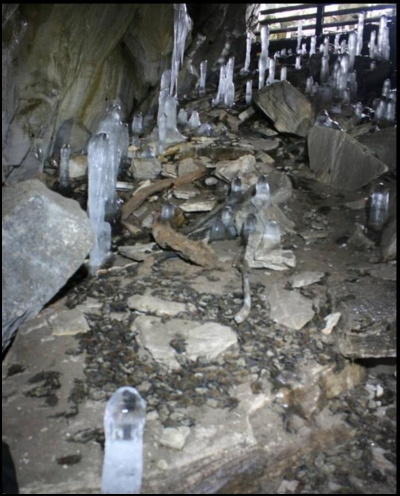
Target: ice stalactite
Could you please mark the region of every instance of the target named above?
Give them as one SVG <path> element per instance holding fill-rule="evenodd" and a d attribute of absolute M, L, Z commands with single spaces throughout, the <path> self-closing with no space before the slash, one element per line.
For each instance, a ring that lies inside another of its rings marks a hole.
<path fill-rule="evenodd" d="M 349 63 L 349 71 L 353 71 L 353 70 L 357 48 L 357 33 L 355 32 L 351 32 L 350 34 L 349 32 L 348 43 Z"/>
<path fill-rule="evenodd" d="M 357 35 L 357 42 L 356 55 L 360 55 L 362 54 L 363 42 L 364 24 L 365 14 L 361 12 L 358 16 Z"/>
<path fill-rule="evenodd" d="M 247 105 L 251 105 L 252 101 L 252 80 L 248 80 L 246 83 L 246 87 L 245 100 Z"/>
<path fill-rule="evenodd" d="M 281 67 L 280 80 L 282 81 L 287 80 L 287 66 L 283 66 Z"/>
<path fill-rule="evenodd" d="M 383 14 L 380 18 L 378 37 L 377 48 L 377 54 L 380 59 L 385 60 L 389 60 L 390 56 L 389 35 L 389 29 L 387 26 L 387 16 Z"/>
<path fill-rule="evenodd" d="M 160 89 L 158 101 L 157 127 L 160 127 L 160 118 L 164 111 L 166 97 L 169 95 L 170 89 L 171 76 L 172 72 L 171 70 L 165 70 L 161 76 Z"/>
<path fill-rule="evenodd" d="M 261 27 L 261 43 L 262 49 L 261 54 L 259 58 L 259 67 L 258 65 L 259 73 L 259 89 L 263 88 L 265 81 L 265 72 L 267 68 L 268 64 L 268 58 L 269 36 L 269 27 L 265 25 Z"/>
<path fill-rule="evenodd" d="M 140 494 L 142 485 L 143 467 L 143 437 L 146 414 L 146 402 L 135 388 L 129 386 L 125 386 L 118 389 L 107 402 L 105 410 L 104 419 L 105 446 L 102 473 L 101 494 Z"/>
<path fill-rule="evenodd" d="M 217 105 L 222 102 L 224 101 L 225 90 L 226 84 L 226 67 L 225 65 L 221 65 L 220 70 L 219 83 L 216 97 L 212 100 L 212 105 Z"/>
<path fill-rule="evenodd" d="M 63 189 L 69 188 L 70 184 L 69 166 L 71 154 L 71 148 L 69 144 L 64 144 L 61 149 L 60 154 L 59 178 L 59 186 Z"/>
<path fill-rule="evenodd" d="M 225 89 L 224 102 L 225 106 L 229 108 L 233 106 L 235 98 L 235 87 L 233 82 L 234 68 L 234 64 L 235 58 L 231 57 L 228 61 L 226 68 L 226 76 Z"/>
<path fill-rule="evenodd" d="M 301 53 L 301 49 L 302 31 L 302 21 L 300 20 L 298 25 L 297 38 L 297 43 L 296 52 L 297 54 Z"/>
<path fill-rule="evenodd" d="M 105 221 L 105 210 L 107 185 L 111 174 L 110 151 L 110 144 L 106 133 L 99 133 L 90 138 L 88 148 L 88 212 L 95 238 L 94 245 L 90 253 L 89 262 L 89 270 L 91 275 L 95 275 L 98 269 L 102 266 L 106 259 L 111 246 L 111 227 L 109 223 Z"/>
<path fill-rule="evenodd" d="M 272 84 L 275 80 L 275 76 L 276 60 L 275 58 L 269 58 L 269 74 L 266 82 L 267 86 L 268 84 Z"/>
<path fill-rule="evenodd" d="M 174 43 L 171 68 L 171 74 L 170 95 L 175 95 L 177 98 L 178 90 L 178 77 L 179 69 L 183 62 L 185 46 L 187 36 L 191 30 L 193 24 L 191 19 L 187 12 L 186 4 L 174 4 Z"/>

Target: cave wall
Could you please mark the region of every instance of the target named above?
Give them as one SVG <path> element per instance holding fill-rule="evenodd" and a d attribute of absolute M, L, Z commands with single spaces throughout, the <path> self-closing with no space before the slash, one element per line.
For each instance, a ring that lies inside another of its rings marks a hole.
<path fill-rule="evenodd" d="M 73 152 L 85 151 L 86 144 L 108 102 L 118 100 L 122 107 L 125 121 L 129 121 L 135 111 L 156 112 L 160 76 L 164 70 L 170 68 L 173 45 L 173 29 L 174 15 L 173 4 L 2 4 L 3 35 L 2 140 L 3 181 L 13 182 L 34 177 L 40 172 L 46 159 L 52 156 L 56 158 L 63 143 L 69 142 Z M 202 60 L 208 58 L 209 72 L 214 68 L 216 73 L 218 60 L 226 62 L 230 55 L 245 59 L 245 13 L 248 4 L 187 4 L 193 23 L 193 29 L 186 42 L 187 57 L 180 74 L 180 96 L 189 93 L 197 83 L 196 69 Z"/>

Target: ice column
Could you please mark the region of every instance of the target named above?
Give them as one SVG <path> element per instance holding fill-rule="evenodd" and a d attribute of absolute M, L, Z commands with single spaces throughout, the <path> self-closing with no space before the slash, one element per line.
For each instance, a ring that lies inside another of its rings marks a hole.
<path fill-rule="evenodd" d="M 225 93 L 224 98 L 224 103 L 226 107 L 230 108 L 234 104 L 235 94 L 235 87 L 233 82 L 234 68 L 234 62 L 235 58 L 231 57 L 228 61 L 226 71 Z"/>
<path fill-rule="evenodd" d="M 348 40 L 348 44 L 349 62 L 349 67 L 348 69 L 350 72 L 353 71 L 354 64 L 357 47 L 357 35 L 354 31 L 349 34 Z"/>
<path fill-rule="evenodd" d="M 143 117 L 142 112 L 138 112 L 138 114 L 133 118 L 132 125 L 132 132 L 134 136 L 139 136 L 141 133 L 142 135 L 143 127 Z"/>
<path fill-rule="evenodd" d="M 247 105 L 251 105 L 252 101 L 252 80 L 248 80 L 246 83 L 246 92 L 245 97 L 246 103 Z"/>
<path fill-rule="evenodd" d="M 168 95 L 165 100 L 164 108 L 164 112 L 167 118 L 166 127 L 166 143 L 169 144 L 184 141 L 188 138 L 183 135 L 178 131 L 177 126 L 177 101 L 175 97 L 171 95 Z"/>
<path fill-rule="evenodd" d="M 281 67 L 280 80 L 283 81 L 287 79 L 287 66 L 283 66 Z"/>
<path fill-rule="evenodd" d="M 136 389 L 128 386 L 120 387 L 111 397 L 106 404 L 104 419 L 105 445 L 101 485 L 101 494 L 140 494 L 141 490 L 143 470 L 143 436 L 146 412 L 146 403 Z"/>
<path fill-rule="evenodd" d="M 111 226 L 105 220 L 106 186 L 110 179 L 111 170 L 110 157 L 110 149 L 109 140 L 104 132 L 90 137 L 88 148 L 88 212 L 93 231 L 95 235 L 95 241 L 89 257 L 89 270 L 91 275 L 94 275 L 104 262 L 111 246 Z"/>
<path fill-rule="evenodd" d="M 297 45 L 296 52 L 297 54 L 301 53 L 301 48 L 302 30 L 302 21 L 300 20 L 298 25 L 297 38 Z"/>
<path fill-rule="evenodd" d="M 376 30 L 372 31 L 370 35 L 369 50 L 369 57 L 372 58 L 376 58 L 377 54 L 376 39 Z"/>
<path fill-rule="evenodd" d="M 258 69 L 259 67 L 259 90 L 264 86 L 265 78 L 265 72 L 267 68 L 268 60 L 269 35 L 269 30 L 268 26 L 264 25 L 261 28 L 261 56 L 260 54 Z"/>
<path fill-rule="evenodd" d="M 249 68 L 251 60 L 251 49 L 252 45 L 253 37 L 252 31 L 249 29 L 247 30 L 246 47 L 246 55 L 244 67 L 240 70 L 241 74 L 246 74 L 249 72 Z"/>
<path fill-rule="evenodd" d="M 340 45 L 339 41 L 340 37 L 340 33 L 339 33 L 335 35 L 334 42 L 334 54 L 338 54 L 340 51 Z"/>
<path fill-rule="evenodd" d="M 310 43 L 310 50 L 309 55 L 310 57 L 314 54 L 316 53 L 316 36 L 311 36 Z"/>
<path fill-rule="evenodd" d="M 205 60 L 200 63 L 200 72 L 199 91 L 199 95 L 202 96 L 205 94 L 206 83 L 207 65 L 207 60 Z"/>
<path fill-rule="evenodd" d="M 175 94 L 177 98 L 178 87 L 178 75 L 179 69 L 183 62 L 186 39 L 188 34 L 192 28 L 193 23 L 187 12 L 186 4 L 182 3 L 183 4 L 174 4 L 174 43 L 171 68 L 171 74 L 170 95 Z"/>
<path fill-rule="evenodd" d="M 158 101 L 157 127 L 160 127 L 160 123 L 159 121 L 161 116 L 164 112 L 165 102 L 167 96 L 168 96 L 170 89 L 171 73 L 173 72 L 170 70 L 165 70 L 161 77 L 160 87 L 160 91 Z"/>
<path fill-rule="evenodd" d="M 379 183 L 375 188 L 372 193 L 370 199 L 370 205 L 368 221 L 368 228 L 376 231 L 381 230 L 387 219 L 389 208 L 389 192 L 383 183 Z"/>
<path fill-rule="evenodd" d="M 267 80 L 267 84 L 271 84 L 273 83 L 275 79 L 275 75 L 276 59 L 274 58 L 269 58 L 269 74 Z"/>
<path fill-rule="evenodd" d="M 116 215 L 117 207 L 116 185 L 119 168 L 123 154 L 122 144 L 121 133 L 124 133 L 124 127 L 121 121 L 121 107 L 117 104 L 113 104 L 108 109 L 104 117 L 100 122 L 97 129 L 96 134 L 106 133 L 109 141 L 109 167 L 107 167 L 107 176 L 105 194 L 106 201 L 105 208 L 105 212 L 106 218 L 111 219 Z"/>
<path fill-rule="evenodd" d="M 360 13 L 358 17 L 357 34 L 357 42 L 356 55 L 361 55 L 362 50 L 363 46 L 363 41 L 364 21 L 365 15 L 364 13 Z"/>
<path fill-rule="evenodd" d="M 69 163 L 70 162 L 71 150 L 70 145 L 64 144 L 61 149 L 60 154 L 59 178 L 59 186 L 62 188 L 67 188 L 70 186 Z"/>
<path fill-rule="evenodd" d="M 386 60 L 389 60 L 390 49 L 389 44 L 389 32 L 388 34 L 389 29 L 387 26 L 387 15 L 382 15 L 380 19 L 380 23 L 379 27 L 377 47 L 379 58 Z"/>
<path fill-rule="evenodd" d="M 216 97 L 212 100 L 212 104 L 214 105 L 218 105 L 219 103 L 223 102 L 225 98 L 226 86 L 226 66 L 221 64 L 220 71 L 219 83 Z"/>
<path fill-rule="evenodd" d="M 320 82 L 322 84 L 324 84 L 328 82 L 329 74 L 329 57 L 324 55 L 321 58 L 321 63 Z"/>

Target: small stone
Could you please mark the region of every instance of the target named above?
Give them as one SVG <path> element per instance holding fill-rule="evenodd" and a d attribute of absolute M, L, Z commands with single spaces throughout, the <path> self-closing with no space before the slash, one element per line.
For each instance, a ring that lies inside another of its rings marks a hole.
<path fill-rule="evenodd" d="M 292 288 L 298 288 L 308 286 L 315 283 L 319 281 L 324 277 L 325 273 L 316 271 L 305 271 L 291 277 L 289 281 Z"/>
<path fill-rule="evenodd" d="M 190 428 L 185 426 L 175 428 L 165 428 L 163 432 L 160 440 L 160 444 L 169 448 L 180 450 L 184 447 L 187 438 L 190 433 Z"/>
<path fill-rule="evenodd" d="M 337 312 L 330 314 L 324 318 L 325 324 L 324 328 L 322 329 L 321 330 L 322 334 L 329 335 L 338 322 L 341 316 L 341 312 Z"/>
<path fill-rule="evenodd" d="M 148 313 L 153 313 L 159 316 L 175 316 L 187 310 L 186 304 L 182 303 L 164 300 L 160 298 L 149 295 L 134 295 L 128 298 L 128 304 L 129 308 L 143 312 Z"/>

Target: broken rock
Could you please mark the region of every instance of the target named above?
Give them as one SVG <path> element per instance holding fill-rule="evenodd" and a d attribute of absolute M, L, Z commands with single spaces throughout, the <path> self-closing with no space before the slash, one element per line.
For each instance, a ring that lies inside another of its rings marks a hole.
<path fill-rule="evenodd" d="M 270 292 L 268 298 L 269 303 L 271 308 L 270 317 L 276 322 L 292 329 L 299 330 L 303 328 L 314 316 L 314 312 L 312 308 L 312 302 L 295 290 L 291 291 L 280 289 L 275 285 Z"/>

